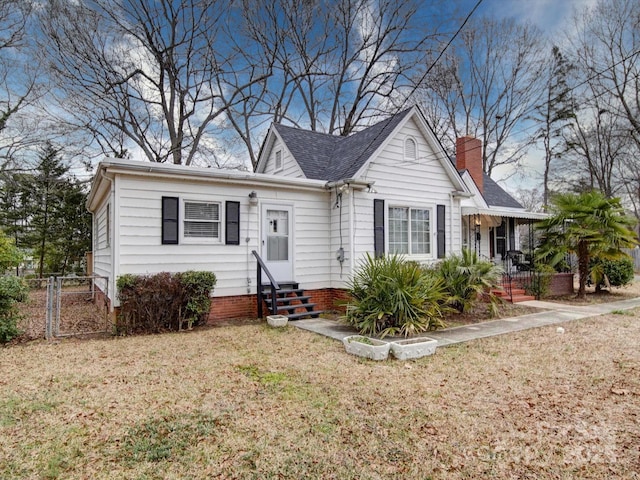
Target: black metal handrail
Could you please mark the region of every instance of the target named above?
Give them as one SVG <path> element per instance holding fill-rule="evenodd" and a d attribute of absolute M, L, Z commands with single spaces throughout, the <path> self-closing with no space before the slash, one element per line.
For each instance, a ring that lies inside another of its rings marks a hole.
<path fill-rule="evenodd" d="M 252 252 L 257 261 L 257 304 L 258 317 L 262 318 L 263 314 L 263 310 L 262 306 L 263 302 L 262 281 L 262 273 L 263 269 L 269 280 L 271 292 L 271 314 L 276 315 L 277 313 L 276 291 L 280 289 L 278 282 L 274 278 L 259 255 L 254 249 Z"/>
<path fill-rule="evenodd" d="M 530 287 L 534 281 L 538 281 L 539 272 L 537 270 L 533 259 L 533 255 L 525 255 L 522 251 L 516 250 L 509 250 L 503 261 L 503 284 L 508 296 L 512 298 L 513 283 L 517 281 L 519 285 L 527 285 Z M 539 291 L 534 288 L 536 300 L 539 300 Z"/>

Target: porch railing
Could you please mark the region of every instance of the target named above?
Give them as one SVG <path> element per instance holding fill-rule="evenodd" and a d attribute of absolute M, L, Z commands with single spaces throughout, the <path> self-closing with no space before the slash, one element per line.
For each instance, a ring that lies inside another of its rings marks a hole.
<path fill-rule="evenodd" d="M 262 272 L 264 272 L 269 280 L 271 293 L 271 302 L 270 309 L 272 315 L 277 315 L 277 310 L 276 293 L 280 288 L 279 284 L 274 278 L 257 252 L 253 249 L 252 253 L 257 261 L 257 275 L 256 279 L 257 287 L 257 306 L 258 318 L 263 318 L 263 303 L 264 299 L 262 285 Z"/>
<path fill-rule="evenodd" d="M 537 273 L 533 259 L 533 255 L 525 255 L 522 251 L 516 250 L 509 250 L 505 256 L 502 263 L 504 272 L 503 277 L 503 282 L 504 288 L 508 296 L 512 298 L 512 292 L 513 288 L 526 288 L 532 285 L 536 278 Z M 538 289 L 534 289 L 536 299 L 540 300 Z"/>

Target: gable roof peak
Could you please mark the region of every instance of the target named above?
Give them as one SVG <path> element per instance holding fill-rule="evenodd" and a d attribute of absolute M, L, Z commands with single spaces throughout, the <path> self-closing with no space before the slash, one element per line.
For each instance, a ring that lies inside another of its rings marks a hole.
<path fill-rule="evenodd" d="M 410 107 L 379 122 L 346 136 L 333 135 L 274 123 L 273 127 L 277 132 L 291 154 L 298 163 L 307 178 L 335 181 L 353 177 L 411 111 L 416 111 L 414 107 Z"/>

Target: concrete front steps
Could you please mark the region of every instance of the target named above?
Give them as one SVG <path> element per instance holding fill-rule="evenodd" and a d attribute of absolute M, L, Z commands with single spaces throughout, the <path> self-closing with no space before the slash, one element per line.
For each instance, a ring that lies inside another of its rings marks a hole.
<path fill-rule="evenodd" d="M 516 285 L 512 284 L 511 285 L 502 283 L 498 288 L 491 290 L 491 293 L 501 298 L 505 301 L 511 303 L 517 303 L 537 299 L 533 296 L 527 295 L 525 290 Z"/>

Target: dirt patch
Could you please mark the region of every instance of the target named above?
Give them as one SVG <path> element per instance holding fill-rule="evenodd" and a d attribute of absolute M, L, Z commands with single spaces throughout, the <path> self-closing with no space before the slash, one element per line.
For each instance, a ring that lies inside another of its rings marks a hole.
<path fill-rule="evenodd" d="M 640 297 L 640 281 L 635 281 L 628 285 L 620 287 L 615 287 L 597 292 L 593 286 L 586 287 L 586 298 L 582 299 L 577 297 L 575 294 L 559 296 L 552 296 L 546 297 L 542 300 L 562 303 L 580 305 L 607 303 Z M 577 293 L 578 287 L 576 282 L 574 289 Z"/>

